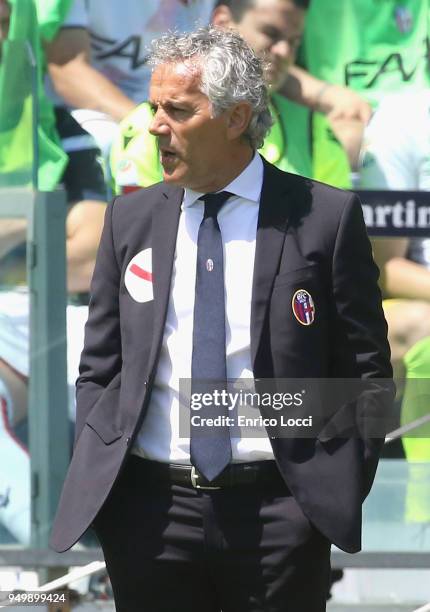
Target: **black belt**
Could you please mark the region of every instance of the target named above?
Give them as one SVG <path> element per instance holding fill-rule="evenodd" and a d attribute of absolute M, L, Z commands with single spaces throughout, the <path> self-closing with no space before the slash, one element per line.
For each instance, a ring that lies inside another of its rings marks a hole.
<path fill-rule="evenodd" d="M 135 464 L 139 461 L 139 466 L 159 482 L 163 482 L 193 488 L 205 490 L 213 490 L 246 485 L 282 485 L 287 488 L 275 462 L 271 460 L 232 464 L 228 465 L 223 472 L 212 481 L 207 481 L 203 475 L 193 466 L 178 464 L 170 464 L 153 461 L 131 455 L 130 460 Z"/>

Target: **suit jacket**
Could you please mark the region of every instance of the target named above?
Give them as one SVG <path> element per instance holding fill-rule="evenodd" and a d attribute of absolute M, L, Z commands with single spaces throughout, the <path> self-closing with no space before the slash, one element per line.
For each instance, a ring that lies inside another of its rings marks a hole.
<path fill-rule="evenodd" d="M 374 264 L 358 198 L 353 194 L 283 172 L 264 161 L 264 176 L 257 230 L 251 313 L 251 354 L 255 378 L 390 378 L 392 374 L 386 326 L 377 281 L 379 272 Z M 77 388 L 77 414 L 75 448 L 52 531 L 51 544 L 56 551 L 64 551 L 73 545 L 92 522 L 110 491 L 145 417 L 159 357 L 169 297 L 171 276 L 183 189 L 160 182 L 146 189 L 117 199 L 108 206 L 92 284 L 89 314 Z M 306 515 L 319 530 L 341 549 L 351 552 L 359 551 L 361 540 L 361 505 L 372 484 L 382 443 L 381 439 L 365 439 L 359 435 L 332 438 L 326 427 L 316 438 L 279 438 L 271 440 L 276 460 L 284 479 Z M 132 298 L 124 283 L 127 266 L 136 253 L 152 247 L 153 300 L 139 302 Z M 305 288 L 313 296 L 316 312 L 314 324 L 304 326 L 292 315 L 291 304 L 294 291 Z M 364 411 L 379 416 L 393 395 L 389 388 L 365 395 Z M 355 404 L 348 407 L 354 417 Z"/>

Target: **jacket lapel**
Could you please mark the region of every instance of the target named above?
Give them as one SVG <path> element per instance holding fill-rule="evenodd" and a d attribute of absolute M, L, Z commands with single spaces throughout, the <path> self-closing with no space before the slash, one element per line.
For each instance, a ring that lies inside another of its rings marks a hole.
<path fill-rule="evenodd" d="M 278 270 L 287 227 L 290 201 L 285 197 L 290 188 L 285 174 L 264 160 L 264 174 L 257 229 L 255 258 L 253 280 L 251 312 L 251 358 L 254 365 L 263 327 L 267 307 L 272 289 L 274 278 Z M 173 186 L 165 185 L 165 189 L 158 205 L 154 208 L 152 233 L 154 309 L 154 325 L 148 372 L 152 378 L 163 336 L 170 290 L 171 279 L 181 205 L 183 197 L 183 189 Z"/>
<path fill-rule="evenodd" d="M 175 186 L 166 185 L 160 200 L 160 202 L 154 209 L 152 223 L 153 282 L 154 298 L 154 310 L 153 333 L 148 372 L 151 378 L 157 360 L 163 336 L 170 291 L 171 277 L 173 265 L 180 212 L 183 196 L 183 189 Z"/>
<path fill-rule="evenodd" d="M 287 179 L 287 175 L 266 162 L 263 157 L 264 167 L 264 173 L 257 229 L 256 246 L 253 281 L 251 311 L 251 361 L 254 367 L 258 348 L 260 341 L 267 308 L 272 290 L 274 279 L 278 270 L 283 248 L 288 221 L 290 201 L 285 197 L 290 187 Z"/>

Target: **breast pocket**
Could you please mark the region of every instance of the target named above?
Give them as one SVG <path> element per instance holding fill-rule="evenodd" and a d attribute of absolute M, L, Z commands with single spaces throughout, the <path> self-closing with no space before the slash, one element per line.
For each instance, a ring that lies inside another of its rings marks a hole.
<path fill-rule="evenodd" d="M 302 283 L 311 281 L 319 283 L 322 279 L 322 270 L 320 265 L 313 264 L 308 266 L 281 273 L 276 276 L 274 282 L 274 289 L 285 286 L 293 285 L 302 282 Z"/>
<path fill-rule="evenodd" d="M 325 315 L 327 308 L 327 295 L 325 277 L 322 269 L 318 264 L 305 267 L 280 274 L 275 279 L 273 289 L 272 304 L 280 306 L 277 310 L 279 315 L 287 320 L 291 319 L 291 322 L 303 327 L 308 327 L 319 323 L 320 318 Z"/>
<path fill-rule="evenodd" d="M 270 306 L 269 330 L 274 362 L 278 365 L 277 372 L 285 372 L 286 377 L 290 371 L 299 376 L 320 376 L 325 370 L 325 364 L 327 356 L 329 322 L 328 321 L 328 291 L 324 273 L 319 264 L 306 267 L 283 273 L 277 276 L 274 283 Z"/>

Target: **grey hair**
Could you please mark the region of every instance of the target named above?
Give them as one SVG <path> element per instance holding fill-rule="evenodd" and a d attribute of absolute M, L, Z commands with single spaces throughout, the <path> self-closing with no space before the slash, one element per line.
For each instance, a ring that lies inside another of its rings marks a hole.
<path fill-rule="evenodd" d="M 180 62 L 195 58 L 199 59 L 200 79 L 200 89 L 208 98 L 211 103 L 213 112 L 216 117 L 238 102 L 248 101 L 252 109 L 252 115 L 248 126 L 243 135 L 254 149 L 260 148 L 273 122 L 269 108 L 269 95 L 264 76 L 265 67 L 262 60 L 256 56 L 254 52 L 238 33 L 232 30 L 209 26 L 187 34 L 169 33 L 152 42 L 148 63 L 154 67 L 164 64 Z"/>

